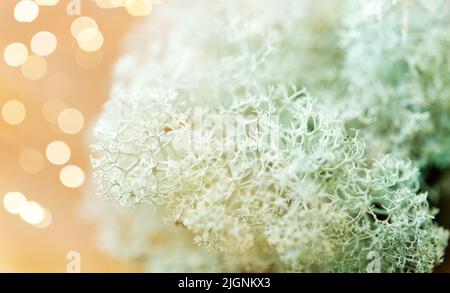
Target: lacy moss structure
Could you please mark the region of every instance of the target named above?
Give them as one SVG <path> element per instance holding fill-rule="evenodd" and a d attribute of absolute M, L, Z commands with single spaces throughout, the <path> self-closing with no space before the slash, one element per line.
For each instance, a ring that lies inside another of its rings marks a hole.
<path fill-rule="evenodd" d="M 364 128 L 362 132 L 376 147 L 378 151 L 402 153 L 410 157 L 422 166 L 434 165 L 440 168 L 447 168 L 450 163 L 450 56 L 448 50 L 450 43 L 450 3 L 444 0 L 431 1 L 373 1 L 371 9 L 356 1 L 347 1 L 349 7 L 343 21 L 342 42 L 345 53 L 345 59 L 342 71 L 342 78 L 349 88 L 345 98 L 346 102 L 352 103 L 351 109 L 359 109 L 349 121 L 353 127 Z"/>
<path fill-rule="evenodd" d="M 431 10 L 420 1 L 381 1 L 365 15 L 366 5 L 356 5 L 357 1 L 330 1 L 339 17 L 330 18 L 329 10 L 311 1 L 267 0 L 170 1 L 150 18 L 149 22 L 129 40 L 131 46 L 116 67 L 115 85 L 94 130 L 92 159 L 97 196 L 124 206 L 96 208 L 93 215 L 101 224 L 101 242 L 106 251 L 123 260 L 140 262 L 143 271 L 228 272 L 367 272 L 371 255 L 377 255 L 382 272 L 429 272 L 442 260 L 449 233 L 434 223 L 435 209 L 429 206 L 426 193 L 422 192 L 420 167 L 430 162 L 445 166 L 450 125 L 447 120 L 449 100 L 448 61 L 449 23 L 439 16 L 445 9 Z M 434 33 L 422 31 L 430 25 Z M 318 17 L 304 17 L 312 13 Z"/>

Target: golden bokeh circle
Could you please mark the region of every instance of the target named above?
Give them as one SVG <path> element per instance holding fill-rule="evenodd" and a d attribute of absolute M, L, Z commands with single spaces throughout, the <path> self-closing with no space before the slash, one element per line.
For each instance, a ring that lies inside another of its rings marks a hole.
<path fill-rule="evenodd" d="M 46 60 L 42 57 L 37 55 L 30 55 L 27 60 L 22 66 L 22 73 L 24 77 L 30 80 L 38 80 L 40 79 L 46 74 L 47 70 L 47 64 Z"/>
<path fill-rule="evenodd" d="M 57 123 L 61 131 L 67 134 L 75 134 L 81 131 L 84 125 L 84 117 L 82 113 L 78 110 L 73 108 L 69 108 L 64 110 L 60 113 Z"/>
<path fill-rule="evenodd" d="M 4 105 L 2 109 L 2 116 L 5 121 L 6 122 L 11 125 L 18 125 L 22 123 L 26 117 L 26 109 L 23 103 L 17 100 L 11 100 L 4 104 Z"/>

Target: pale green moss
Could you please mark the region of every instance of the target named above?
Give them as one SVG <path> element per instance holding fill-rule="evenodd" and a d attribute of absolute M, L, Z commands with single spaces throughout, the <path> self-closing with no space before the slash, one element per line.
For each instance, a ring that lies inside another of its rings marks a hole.
<path fill-rule="evenodd" d="M 399 1 L 383 0 L 371 1 L 371 5 L 356 1 L 346 1 L 349 7 L 343 17 L 345 24 L 342 35 L 343 49 L 346 55 L 343 70 L 343 77 L 349 88 L 342 101 L 348 107 L 354 109 L 353 115 L 349 115 L 348 126 L 364 129 L 363 134 L 371 145 L 373 153 L 388 152 L 401 153 L 412 158 L 424 166 L 431 164 L 442 168 L 450 165 L 450 54 L 448 49 L 450 45 L 450 3 L 445 0 L 418 0 L 413 1 L 405 0 Z"/>
<path fill-rule="evenodd" d="M 151 217 L 164 218 L 164 225 L 177 225 L 183 238 L 208 249 L 212 254 L 200 253 L 183 244 L 179 250 L 193 257 L 185 268 L 190 270 L 283 271 L 335 271 L 364 272 L 369 264 L 368 255 L 375 252 L 379 255 L 382 272 L 429 272 L 442 259 L 448 233 L 433 223 L 435 211 L 428 206 L 426 193 L 419 193 L 420 174 L 414 163 L 404 158 L 414 155 L 412 138 L 434 123 L 418 124 L 430 118 L 422 111 L 423 101 L 409 100 L 406 93 L 401 98 L 382 103 L 386 93 L 408 90 L 410 85 L 401 79 L 390 86 L 398 66 L 389 64 L 389 58 L 403 58 L 404 54 L 385 55 L 387 67 L 377 63 L 365 68 L 364 40 L 359 46 L 360 34 L 345 36 L 346 60 L 342 63 L 344 76 L 339 85 L 350 83 L 347 96 L 330 84 L 340 62 L 322 77 L 318 68 L 303 68 L 305 64 L 321 65 L 320 54 L 332 56 L 334 51 L 323 46 L 335 31 L 328 26 L 319 52 L 312 52 L 306 42 L 316 38 L 299 34 L 299 27 L 306 29 L 304 2 L 283 0 L 267 1 L 261 6 L 261 0 L 204 1 L 168 5 L 152 23 L 161 21 L 165 37 L 142 41 L 142 34 L 157 36 L 160 26 L 146 27 L 139 35 L 138 47 L 122 59 L 117 67 L 115 88 L 94 130 L 93 165 L 98 195 L 126 206 L 145 205 L 157 212 Z M 306 90 L 294 87 L 303 81 L 311 85 L 331 87 L 317 90 L 324 97 L 312 98 Z M 148 254 L 148 261 L 153 270 L 170 270 L 171 261 L 154 260 L 155 254 Z M 208 257 L 213 265 L 220 259 L 229 259 L 232 263 L 224 267 L 218 265 L 204 266 Z M 143 241 L 136 250 L 141 254 L 153 248 Z M 377 65 L 384 73 L 370 72 Z M 147 217 L 137 216 L 137 225 Z M 144 227 L 141 235 L 154 228 Z M 178 17 L 189 13 L 189 18 Z M 178 234 L 169 232 L 171 238 Z M 383 94 L 375 95 L 379 89 Z"/>

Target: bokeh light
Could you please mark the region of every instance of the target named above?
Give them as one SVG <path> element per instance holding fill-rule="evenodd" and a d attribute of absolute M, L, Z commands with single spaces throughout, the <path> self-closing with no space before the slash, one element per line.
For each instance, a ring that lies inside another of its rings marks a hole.
<path fill-rule="evenodd" d="M 85 28 L 78 34 L 77 39 L 78 44 L 81 49 L 87 52 L 93 52 L 98 50 L 103 46 L 104 40 L 103 34 L 97 29 L 95 28 Z"/>
<path fill-rule="evenodd" d="M 26 222 L 30 224 L 35 225 L 41 223 L 45 218 L 45 214 L 44 210 L 38 203 L 33 201 L 30 201 L 26 203 L 26 205 L 21 209 L 20 213 L 20 217 Z"/>
<path fill-rule="evenodd" d="M 26 117 L 26 109 L 23 103 L 17 100 L 11 100 L 4 104 L 4 105 L 2 109 L 2 116 L 5 122 L 6 122 L 11 125 L 17 125 L 22 123 Z"/>
<path fill-rule="evenodd" d="M 63 168 L 60 173 L 59 177 L 62 184 L 67 187 L 72 188 L 77 188 L 83 185 L 83 184 L 85 180 L 85 174 L 83 170 L 79 167 L 74 165 L 68 165 Z"/>
<path fill-rule="evenodd" d="M 4 208 L 9 212 L 13 214 L 20 214 L 22 210 L 26 205 L 27 201 L 25 197 L 22 193 L 18 192 L 9 192 L 4 195 L 3 202 Z"/>
<path fill-rule="evenodd" d="M 98 26 L 95 20 L 89 17 L 85 16 L 81 16 L 74 20 L 71 25 L 71 32 L 72 36 L 76 39 L 78 39 L 79 34 L 85 29 L 89 28 L 98 29 Z"/>
<path fill-rule="evenodd" d="M 59 0 L 35 0 L 36 3 L 41 6 L 54 6 L 59 3 Z"/>
<path fill-rule="evenodd" d="M 22 193 L 18 192 L 7 192 L 3 198 L 3 204 L 5 209 L 12 214 L 18 215 L 26 222 L 32 225 L 37 228 L 45 228 L 51 225 L 52 221 L 52 216 L 50 212 L 46 209 L 36 202 L 32 201 L 28 201 Z"/>
<path fill-rule="evenodd" d="M 33 52 L 37 55 L 42 56 L 46 56 L 50 55 L 56 50 L 57 46 L 57 39 L 53 33 L 46 31 L 42 31 L 37 33 L 32 37 L 31 44 L 31 48 Z"/>
<path fill-rule="evenodd" d="M 53 218 L 51 213 L 46 209 L 44 209 L 44 216 L 41 221 L 36 224 L 32 225 L 37 228 L 42 229 L 49 227 L 52 223 Z"/>
<path fill-rule="evenodd" d="M 49 162 L 56 165 L 60 165 L 64 164 L 68 161 L 69 161 L 71 154 L 71 150 L 70 148 L 65 142 L 61 141 L 54 141 L 49 144 L 46 149 L 46 156 Z"/>
<path fill-rule="evenodd" d="M 84 125 L 84 117 L 82 113 L 78 110 L 77 109 L 69 108 L 70 109 L 66 109 L 61 112 L 58 118 L 58 125 L 61 131 L 67 134 L 75 134 L 81 131 Z"/>
<path fill-rule="evenodd" d="M 104 8 L 112 8 L 125 7 L 130 14 L 134 16 L 144 16 L 149 14 L 152 10 L 152 6 L 161 4 L 165 1 L 161 0 L 94 0 L 99 7 Z"/>
<path fill-rule="evenodd" d="M 16 42 L 10 44 L 5 48 L 4 53 L 4 59 L 7 64 L 11 66 L 16 67 L 23 65 L 26 61 L 28 57 L 28 50 L 27 48 L 24 44 Z"/>
<path fill-rule="evenodd" d="M 23 0 L 19 2 L 15 5 L 14 12 L 14 18 L 19 22 L 32 22 L 38 17 L 39 13 L 39 7 L 34 1 L 28 0 Z"/>
<path fill-rule="evenodd" d="M 36 55 L 33 55 L 28 57 L 27 61 L 22 65 L 22 73 L 24 77 L 30 80 L 38 80 L 40 79 L 46 74 L 47 70 L 47 63 L 45 59 L 40 56 Z"/>
<path fill-rule="evenodd" d="M 145 16 L 150 14 L 152 10 L 152 0 L 125 0 L 125 5 L 126 9 L 130 15 L 137 16 Z"/>
<path fill-rule="evenodd" d="M 98 7 L 108 9 L 112 8 L 116 8 L 120 7 L 124 5 L 124 0 L 94 0 L 98 6 Z"/>

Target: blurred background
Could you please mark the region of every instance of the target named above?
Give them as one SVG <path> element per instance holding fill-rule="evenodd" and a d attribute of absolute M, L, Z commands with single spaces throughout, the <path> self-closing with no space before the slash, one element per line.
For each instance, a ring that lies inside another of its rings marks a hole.
<path fill-rule="evenodd" d="M 82 195 L 89 183 L 90 165 L 87 138 L 90 128 L 108 97 L 112 68 L 121 52 L 124 35 L 150 13 L 152 8 L 150 0 L 123 1 L 117 0 L 37 0 L 33 1 L 1 0 L 0 5 L 0 46 L 2 54 L 0 62 L 0 225 L 0 272 L 65 272 L 68 262 L 67 255 L 71 250 L 80 253 L 82 272 L 109 272 L 134 271 L 129 265 L 115 263 L 97 250 L 94 239 L 94 227 L 81 219 L 79 207 Z"/>

